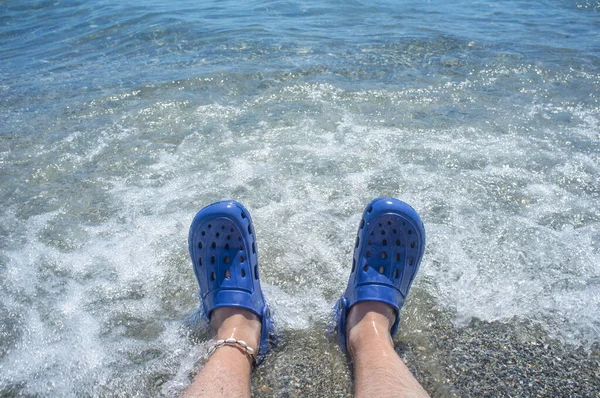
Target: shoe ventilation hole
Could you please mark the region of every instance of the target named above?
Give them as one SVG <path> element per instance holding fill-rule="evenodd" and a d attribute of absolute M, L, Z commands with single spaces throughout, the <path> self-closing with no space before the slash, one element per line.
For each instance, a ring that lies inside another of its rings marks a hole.
<path fill-rule="evenodd" d="M 216 277 L 214 270 L 211 274 L 211 280 L 214 281 L 215 281 Z"/>
<path fill-rule="evenodd" d="M 205 230 L 204 232 L 203 230 L 201 233 L 202 236 L 205 236 L 206 234 Z"/>
<path fill-rule="evenodd" d="M 380 274 L 383 274 L 385 270 L 384 266 L 382 266 L 384 265 L 380 266 L 379 271 Z"/>
<path fill-rule="evenodd" d="M 201 249 L 202 249 L 203 246 L 201 240 L 198 244 L 198 248 Z"/>
<path fill-rule="evenodd" d="M 355 247 L 356 249 L 359 245 L 359 239 L 360 241 L 359 237 L 357 237 L 355 243 Z"/>
<path fill-rule="evenodd" d="M 244 249 L 243 244 L 240 244 L 239 249 L 242 250 Z"/>
<path fill-rule="evenodd" d="M 385 235 L 385 230 L 381 230 L 381 235 Z"/>
<path fill-rule="evenodd" d="M 230 247 L 229 243 L 226 243 L 225 245 L 225 249 L 228 250 L 230 249 Z"/>
<path fill-rule="evenodd" d="M 242 240 L 241 235 L 240 237 L 239 235 L 237 240 L 240 241 Z"/>
<path fill-rule="evenodd" d="M 394 278 L 396 278 L 396 280 L 399 276 L 399 272 L 397 268 L 396 268 L 394 272 Z"/>
<path fill-rule="evenodd" d="M 243 212 L 241 212 L 241 215 L 244 220 L 246 218 L 246 214 Z"/>
<path fill-rule="evenodd" d="M 408 235 L 411 235 L 412 234 L 412 230 L 409 229 L 408 231 Z"/>
<path fill-rule="evenodd" d="M 225 256 L 224 258 L 224 262 L 225 264 L 229 264 L 230 260 L 229 256 Z"/>
<path fill-rule="evenodd" d="M 241 276 L 244 277 L 245 277 L 246 273 L 244 268 L 242 268 L 241 271 Z"/>
<path fill-rule="evenodd" d="M 253 242 L 252 245 L 252 253 L 254 254 L 256 253 L 256 249 L 255 242 Z"/>
<path fill-rule="evenodd" d="M 216 260 L 215 256 L 211 256 L 211 264 L 215 264 Z"/>
<path fill-rule="evenodd" d="M 368 210 L 366 211 L 369 213 L 371 213 L 372 209 L 373 211 L 373 206 L 369 206 Z"/>
<path fill-rule="evenodd" d="M 370 257 L 371 253 L 372 252 L 368 251 L 366 253 L 366 257 Z"/>
<path fill-rule="evenodd" d="M 230 271 L 231 270 L 226 270 L 224 274 L 224 275 L 226 279 L 230 279 L 231 276 Z"/>
<path fill-rule="evenodd" d="M 392 234 L 397 234 L 397 230 L 395 229 L 394 228 L 392 232 L 394 233 Z"/>
<path fill-rule="evenodd" d="M 251 236 L 252 234 L 252 230 L 250 225 L 248 225 L 248 232 Z"/>
<path fill-rule="evenodd" d="M 403 221 L 402 224 L 404 227 L 406 225 L 405 221 Z"/>
<path fill-rule="evenodd" d="M 391 221 L 388 220 L 387 223 L 387 225 L 391 225 Z"/>
<path fill-rule="evenodd" d="M 372 245 L 372 240 L 369 240 L 368 243 L 370 245 Z"/>
<path fill-rule="evenodd" d="M 233 233 L 234 232 L 234 228 L 231 228 L 230 231 L 231 232 Z"/>
<path fill-rule="evenodd" d="M 388 258 L 387 257 L 387 253 L 386 252 L 382 252 L 381 254 L 381 258 L 384 259 Z"/>
<path fill-rule="evenodd" d="M 365 264 L 363 268 L 363 269 L 365 272 L 368 271 L 368 264 Z"/>
<path fill-rule="evenodd" d="M 212 242 L 211 246 L 214 250 L 216 247 L 216 242 Z"/>
<path fill-rule="evenodd" d="M 413 248 L 414 248 L 415 244 L 414 240 L 413 242 L 410 243 L 410 247 Z"/>
<path fill-rule="evenodd" d="M 231 239 L 231 235 L 227 235 L 226 238 L 228 240 L 230 240 Z"/>
<path fill-rule="evenodd" d="M 245 259 L 244 256 L 240 256 L 240 262 L 244 262 Z"/>
<path fill-rule="evenodd" d="M 361 219 L 360 228 L 360 229 L 364 229 L 363 228 L 365 224 L 365 220 L 363 219 Z"/>
<path fill-rule="evenodd" d="M 370 235 L 374 235 L 374 231 L 372 231 L 371 230 Z"/>
<path fill-rule="evenodd" d="M 380 223 L 378 224 L 380 228 L 382 227 L 382 223 Z"/>
<path fill-rule="evenodd" d="M 413 258 L 409 258 L 408 263 L 410 265 L 414 264 L 413 263 Z"/>
<path fill-rule="evenodd" d="M 395 257 L 396 261 L 399 261 L 400 259 L 400 254 L 398 253 L 397 252 Z"/>
<path fill-rule="evenodd" d="M 257 279 L 259 279 L 258 269 L 258 265 L 255 265 L 254 270 L 255 279 L 259 280 Z"/>
<path fill-rule="evenodd" d="M 216 237 L 220 237 L 220 233 L 218 231 L 216 234 Z"/>
<path fill-rule="evenodd" d="M 396 245 L 399 246 L 401 245 L 401 243 L 399 239 L 396 240 Z"/>
<path fill-rule="evenodd" d="M 382 245 L 385 246 L 387 245 L 387 240 L 384 239 L 382 242 Z"/>
<path fill-rule="evenodd" d="M 225 226 L 223 225 L 221 225 L 221 229 L 224 230 L 225 228 Z"/>
<path fill-rule="evenodd" d="M 202 266 L 203 264 L 201 256 L 199 259 L 199 265 Z"/>
<path fill-rule="evenodd" d="M 210 224 L 208 224 L 207 228 L 208 226 L 208 229 L 212 228 L 212 225 Z"/>

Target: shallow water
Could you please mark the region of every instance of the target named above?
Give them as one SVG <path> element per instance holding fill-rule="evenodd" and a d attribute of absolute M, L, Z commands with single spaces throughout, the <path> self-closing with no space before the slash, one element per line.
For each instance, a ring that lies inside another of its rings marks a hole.
<path fill-rule="evenodd" d="M 487 321 L 535 323 L 557 340 L 587 347 L 600 340 L 600 244 L 599 181 L 600 3 L 593 1 L 492 2 L 286 2 L 183 1 L 174 6 L 154 1 L 22 1 L 0 1 L 0 221 L 0 392 L 7 395 L 170 395 L 186 384 L 210 336 L 194 322 L 197 289 L 187 252 L 187 228 L 198 208 L 227 197 L 242 201 L 252 214 L 258 239 L 263 285 L 283 336 L 312 335 L 329 320 L 330 307 L 344 288 L 350 268 L 352 243 L 363 206 L 376 196 L 392 195 L 412 204 L 422 215 L 428 234 L 427 251 L 407 309 L 408 325 L 427 325 L 431 304 L 460 328 L 475 317 Z M 408 345 L 419 337 L 404 331 Z M 331 366 L 344 365 L 342 355 Z"/>

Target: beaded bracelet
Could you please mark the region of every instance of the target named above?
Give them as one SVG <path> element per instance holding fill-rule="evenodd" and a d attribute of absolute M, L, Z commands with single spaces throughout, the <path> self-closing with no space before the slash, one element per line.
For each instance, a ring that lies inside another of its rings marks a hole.
<path fill-rule="evenodd" d="M 208 358 L 219 348 L 226 346 L 231 346 L 236 348 L 243 352 L 247 357 L 251 359 L 252 365 L 255 366 L 256 364 L 256 357 L 254 353 L 254 349 L 248 346 L 246 342 L 242 340 L 237 340 L 233 338 L 229 338 L 225 340 L 220 340 L 216 341 L 214 345 L 208 350 Z"/>

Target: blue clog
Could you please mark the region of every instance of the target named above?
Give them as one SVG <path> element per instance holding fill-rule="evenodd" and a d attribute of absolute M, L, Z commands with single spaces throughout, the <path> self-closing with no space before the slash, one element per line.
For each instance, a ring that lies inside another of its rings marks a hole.
<path fill-rule="evenodd" d="M 196 278 L 199 285 L 204 314 L 209 321 L 212 310 L 222 307 L 240 307 L 255 313 L 261 320 L 262 326 L 260 344 L 258 355 L 259 359 L 265 356 L 271 345 L 273 333 L 273 321 L 269 308 L 264 299 L 260 283 L 255 234 L 249 212 L 243 205 L 235 201 L 222 201 L 210 205 L 202 209 L 196 214 L 190 227 L 188 241 L 190 254 Z"/>
<path fill-rule="evenodd" d="M 346 350 L 346 318 L 350 309 L 354 304 L 365 301 L 383 302 L 393 307 L 396 312 L 396 318 L 391 330 L 392 337 L 397 331 L 400 319 L 399 314 L 418 269 L 425 250 L 425 231 L 422 221 L 414 209 L 407 204 L 397 199 L 385 197 L 374 199 L 365 209 L 360 224 L 356 240 L 351 272 L 346 291 L 338 301 L 336 307 L 336 322 L 341 346 Z"/>

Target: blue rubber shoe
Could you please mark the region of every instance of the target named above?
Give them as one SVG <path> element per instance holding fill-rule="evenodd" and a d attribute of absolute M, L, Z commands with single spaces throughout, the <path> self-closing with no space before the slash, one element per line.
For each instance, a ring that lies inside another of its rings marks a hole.
<path fill-rule="evenodd" d="M 400 319 L 399 314 L 418 269 L 424 253 L 426 236 L 422 221 L 414 209 L 404 202 L 393 198 L 383 197 L 374 200 L 366 207 L 361 220 L 356 240 L 351 273 L 345 293 L 338 301 L 336 307 L 336 323 L 341 345 L 346 352 L 346 318 L 352 306 L 357 303 L 365 301 L 373 301 L 382 302 L 393 307 L 396 313 L 396 318 L 391 330 L 392 337 L 397 332 Z"/>
<path fill-rule="evenodd" d="M 196 278 L 199 285 L 204 314 L 208 321 L 213 310 L 222 307 L 241 307 L 254 313 L 261 319 L 262 327 L 258 357 L 259 361 L 268 353 L 272 340 L 274 325 L 269 308 L 264 299 L 260 284 L 255 235 L 249 212 L 243 205 L 235 201 L 222 201 L 210 205 L 202 209 L 196 214 L 190 227 L 188 241 L 190 254 Z"/>

